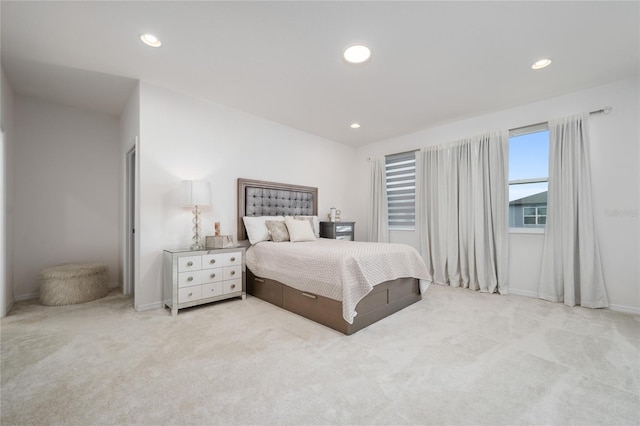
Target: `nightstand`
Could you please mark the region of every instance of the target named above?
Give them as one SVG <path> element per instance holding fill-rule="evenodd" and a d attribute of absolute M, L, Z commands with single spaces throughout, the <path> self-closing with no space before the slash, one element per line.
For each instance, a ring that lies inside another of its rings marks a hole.
<path fill-rule="evenodd" d="M 334 239 L 354 241 L 355 239 L 355 222 L 326 222 L 322 221 L 324 222 L 320 222 L 320 237 Z"/>
<path fill-rule="evenodd" d="M 164 250 L 163 261 L 163 307 L 169 308 L 174 316 L 178 314 L 179 309 L 230 298 L 237 297 L 246 298 L 244 247 L 231 247 L 233 248 L 201 250 L 192 251 L 188 249 Z"/>

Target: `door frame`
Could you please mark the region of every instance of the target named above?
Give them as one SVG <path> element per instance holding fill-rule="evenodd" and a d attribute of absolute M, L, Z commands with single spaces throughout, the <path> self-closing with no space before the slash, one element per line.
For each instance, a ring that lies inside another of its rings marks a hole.
<path fill-rule="evenodd" d="M 0 128 L 0 175 L 2 178 L 2 186 L 0 189 L 0 271 L 0 318 L 6 317 L 7 311 L 7 287 L 8 283 L 7 276 L 7 256 L 6 233 L 6 222 L 7 218 L 6 203 L 7 182 L 6 161 L 5 132 Z"/>
<path fill-rule="evenodd" d="M 139 139 L 136 135 L 132 148 L 126 153 L 125 160 L 125 230 L 124 234 L 125 240 L 125 256 L 123 276 L 123 294 L 128 295 L 133 293 L 134 299 L 134 306 L 137 306 L 136 299 L 139 293 L 139 263 L 140 243 L 139 220 L 140 215 L 139 188 Z"/>

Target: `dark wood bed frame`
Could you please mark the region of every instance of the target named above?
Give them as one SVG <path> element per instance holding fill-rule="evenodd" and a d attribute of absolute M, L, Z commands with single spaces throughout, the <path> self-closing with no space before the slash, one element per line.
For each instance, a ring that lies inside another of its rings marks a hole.
<path fill-rule="evenodd" d="M 348 335 L 352 334 L 420 300 L 419 280 L 415 278 L 401 278 L 379 284 L 357 304 L 356 309 L 357 315 L 351 325 L 343 319 L 342 302 L 295 289 L 278 281 L 256 276 L 247 268 L 246 289 L 247 293 L 280 307 Z M 304 213 L 317 215 L 317 188 L 295 185 L 285 184 L 238 178 L 238 241 L 243 241 L 247 239 L 246 232 L 242 217 L 248 215 L 247 189 L 265 189 L 310 194 L 312 198 L 312 212 Z M 287 212 L 279 212 L 272 215 L 285 215 Z"/>

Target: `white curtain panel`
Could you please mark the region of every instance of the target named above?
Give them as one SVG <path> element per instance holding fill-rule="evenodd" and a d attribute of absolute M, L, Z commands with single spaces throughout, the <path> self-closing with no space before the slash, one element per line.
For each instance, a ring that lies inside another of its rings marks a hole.
<path fill-rule="evenodd" d="M 542 265 L 539 287 L 539 297 L 546 300 L 565 303 L 570 306 L 579 305 L 592 308 L 608 307 L 608 299 L 606 294 L 594 216 L 591 186 L 588 128 L 588 113 L 553 120 L 549 122 L 550 139 L 548 200 L 546 225 Z"/>
<path fill-rule="evenodd" d="M 416 164 L 417 172 L 417 227 L 420 239 L 420 249 L 432 278 L 435 283 L 467 288 L 491 293 L 498 291 L 502 294 L 508 293 L 507 277 L 508 245 L 508 132 L 501 132 L 476 137 L 444 146 L 429 147 L 422 151 Z"/>
<path fill-rule="evenodd" d="M 370 188 L 370 210 L 368 232 L 368 240 L 371 242 L 389 242 L 388 221 L 388 207 L 386 182 L 385 159 L 372 159 L 370 162 L 371 171 Z"/>

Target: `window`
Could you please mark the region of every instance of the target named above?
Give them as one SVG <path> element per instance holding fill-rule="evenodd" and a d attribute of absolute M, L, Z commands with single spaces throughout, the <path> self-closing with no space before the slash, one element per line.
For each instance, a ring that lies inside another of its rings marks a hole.
<path fill-rule="evenodd" d="M 390 155 L 385 157 L 386 169 L 386 178 L 388 205 L 388 224 L 390 229 L 402 230 L 411 230 L 415 229 L 415 151 L 408 152 Z"/>
<path fill-rule="evenodd" d="M 524 225 L 542 225 L 546 224 L 546 207 L 523 207 L 523 221 Z"/>
<path fill-rule="evenodd" d="M 547 217 L 548 166 L 549 150 L 549 133 L 547 123 L 543 123 L 510 131 L 509 146 L 509 228 L 544 228 Z"/>

